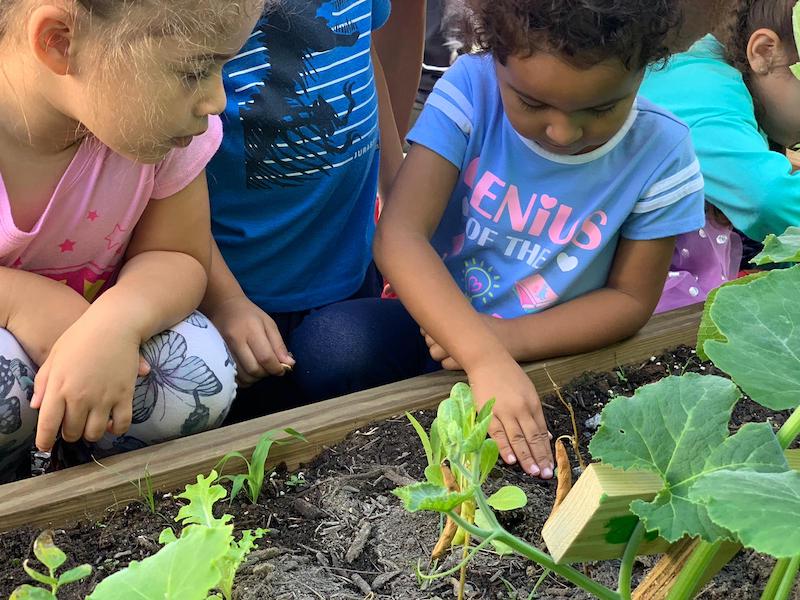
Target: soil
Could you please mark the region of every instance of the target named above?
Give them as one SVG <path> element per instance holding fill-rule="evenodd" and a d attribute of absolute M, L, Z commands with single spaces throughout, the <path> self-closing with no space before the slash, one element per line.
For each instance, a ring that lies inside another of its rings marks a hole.
<path fill-rule="evenodd" d="M 422 571 L 429 569 L 428 557 L 438 535 L 439 516 L 431 513 L 406 514 L 391 489 L 422 478 L 425 458 L 415 432 L 405 417 L 397 417 L 357 431 L 292 475 L 279 467 L 270 477 L 256 506 L 239 498 L 221 507 L 235 516 L 236 529 L 267 527 L 272 530 L 239 571 L 235 596 L 242 599 L 314 600 L 319 599 L 453 599 L 455 579 L 436 580 L 421 587 L 415 575 L 417 560 Z M 55 541 L 70 557 L 67 567 L 89 562 L 95 568 L 89 580 L 65 588 L 58 596 L 63 600 L 84 598 L 100 580 L 134 560 L 141 560 L 158 550 L 159 531 L 172 524 L 179 506 L 170 494 L 157 494 L 155 515 L 142 502 L 110 510 L 102 520 L 56 531 Z M 611 373 L 585 374 L 563 388 L 563 396 L 575 408 L 584 454 L 592 432 L 585 424 L 615 395 L 630 395 L 636 388 L 667 375 L 691 371 L 709 374 L 720 374 L 711 364 L 701 362 L 690 348 L 680 348 L 639 364 L 624 366 Z M 545 577 L 534 597 L 530 595 L 543 570 L 525 560 L 483 552 L 469 565 L 466 598 L 523 600 L 527 598 L 584 599 L 590 596 L 553 576 Z M 504 525 L 520 536 L 543 548 L 540 532 L 554 499 L 555 483 L 526 476 L 517 469 L 499 465 L 489 479 L 489 490 L 511 483 L 519 486 L 528 494 L 528 507 L 505 515 Z M 753 600 L 759 597 L 775 561 L 757 555 L 743 552 L 699 595 L 702 600 Z M 32 556 L 31 545 L 38 531 L 24 529 L 0 535 L 0 598 L 6 598 L 14 588 L 29 581 L 22 569 L 21 561 Z M 770 412 L 746 398 L 736 406 L 731 429 L 752 421 L 771 420 L 777 429 L 788 415 Z M 555 396 L 544 397 L 550 428 L 555 436 L 572 433 L 568 414 Z M 616 588 L 618 561 L 585 565 L 594 579 Z M 656 559 L 643 556 L 634 564 L 634 577 L 637 582 Z M 431 410 L 415 414 L 427 428 L 434 415 Z M 454 566 L 458 559 L 456 551 L 439 566 Z M 800 589 L 791 597 L 800 600 Z"/>

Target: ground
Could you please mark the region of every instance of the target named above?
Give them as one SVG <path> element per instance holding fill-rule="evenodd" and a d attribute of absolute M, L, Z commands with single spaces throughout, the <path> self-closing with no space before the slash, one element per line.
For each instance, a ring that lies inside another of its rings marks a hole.
<path fill-rule="evenodd" d="M 237 529 L 269 527 L 272 531 L 243 567 L 237 579 L 236 597 L 243 599 L 313 600 L 318 599 L 453 599 L 453 578 L 420 585 L 414 573 L 418 563 L 421 571 L 429 570 L 428 557 L 438 535 L 439 518 L 432 513 L 408 514 L 390 490 L 400 485 L 421 479 L 425 458 L 413 428 L 402 416 L 357 431 L 298 472 L 290 474 L 279 467 L 269 480 L 257 506 L 240 499 L 220 507 L 234 515 Z M 141 502 L 110 510 L 104 519 L 56 532 L 56 542 L 71 556 L 70 565 L 87 562 L 96 567 L 92 578 L 58 595 L 63 600 L 82 598 L 106 575 L 157 551 L 159 531 L 171 524 L 178 507 L 171 495 L 159 496 L 154 515 Z M 690 348 L 680 348 L 639 364 L 622 367 L 611 373 L 584 375 L 564 388 L 563 395 L 575 408 L 584 456 L 592 432 L 584 425 L 615 395 L 628 395 L 639 386 L 667 375 L 688 371 L 719 374 L 710 363 L 701 363 Z M 477 599 L 527 599 L 543 570 L 526 560 L 481 553 L 467 572 L 467 597 Z M 498 466 L 490 477 L 490 490 L 509 483 L 523 487 L 529 499 L 528 507 L 506 515 L 504 525 L 522 537 L 543 548 L 540 531 L 553 503 L 555 484 L 523 475 L 518 469 Z M 752 600 L 758 598 L 774 561 L 746 552 L 737 557 L 699 596 L 704 600 Z M 20 530 L 0 535 L 0 597 L 5 599 L 16 586 L 28 582 L 21 566 L 38 531 Z M 787 415 L 769 412 L 747 399 L 736 406 L 732 427 L 769 418 L 777 429 Z M 536 598 L 586 599 L 590 596 L 549 575 L 539 586 Z M 567 412 L 556 398 L 542 390 L 552 433 L 559 435 L 572 432 Z M 598 581 L 615 588 L 618 564 L 614 561 L 585 566 Z M 637 560 L 633 574 L 637 581 L 656 559 L 648 557 Z M 415 415 L 427 426 L 433 417 L 432 411 Z M 457 563 L 456 553 L 444 560 L 445 566 Z M 800 589 L 792 598 L 800 600 Z"/>

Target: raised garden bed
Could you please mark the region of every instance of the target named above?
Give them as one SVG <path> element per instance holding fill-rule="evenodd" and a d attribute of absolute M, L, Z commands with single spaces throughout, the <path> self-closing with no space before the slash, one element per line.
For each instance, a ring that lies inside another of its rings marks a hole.
<path fill-rule="evenodd" d="M 407 513 L 390 491 L 399 485 L 422 479 L 426 462 L 416 434 L 405 416 L 361 427 L 341 443 L 324 450 L 320 456 L 294 473 L 280 467 L 264 487 L 264 494 L 255 507 L 240 497 L 225 511 L 233 515 L 236 529 L 267 527 L 273 529 L 237 576 L 237 596 L 241 598 L 324 599 L 345 598 L 453 598 L 453 581 L 444 578 L 421 590 L 413 572 L 419 558 L 423 572 L 428 566 L 428 557 L 438 535 L 439 518 L 433 513 Z M 71 556 L 69 566 L 85 562 L 96 567 L 91 578 L 62 591 L 58 598 L 83 598 L 101 578 L 135 560 L 140 560 L 156 552 L 159 532 L 173 521 L 180 504 L 172 497 L 158 495 L 155 515 L 140 502 L 113 508 L 100 518 L 56 532 L 56 542 Z M 710 363 L 702 363 L 690 348 L 684 347 L 603 373 L 583 375 L 565 386 L 562 393 L 575 409 L 584 453 L 592 431 L 585 426 L 614 396 L 631 394 L 638 387 L 669 375 L 687 372 L 718 373 Z M 517 557 L 501 557 L 487 551 L 469 565 L 466 598 L 527 598 L 543 570 Z M 541 531 L 553 503 L 556 484 L 523 476 L 518 469 L 498 466 L 489 478 L 488 492 L 508 483 L 521 487 L 530 499 L 526 508 L 506 514 L 503 525 L 542 548 Z M 698 597 L 708 599 L 749 600 L 758 597 L 775 561 L 750 553 L 741 553 Z M 38 528 L 25 528 L 0 535 L 0 598 L 5 598 L 17 586 L 29 580 L 21 569 L 21 560 L 29 557 Z M 732 431 L 746 423 L 770 419 L 776 428 L 784 422 L 786 413 L 774 413 L 746 399 L 737 405 L 732 422 Z M 554 436 L 572 433 L 568 413 L 554 396 L 546 397 L 546 412 Z M 590 598 L 586 593 L 571 587 L 562 580 L 547 577 L 538 589 L 539 598 Z M 617 577 L 618 560 L 588 566 L 593 578 L 612 587 Z M 655 558 L 642 557 L 634 564 L 634 581 L 638 581 Z M 434 415 L 429 411 L 415 414 L 427 428 Z M 443 562 L 455 565 L 457 550 Z M 549 387 L 539 383 L 543 395 Z"/>

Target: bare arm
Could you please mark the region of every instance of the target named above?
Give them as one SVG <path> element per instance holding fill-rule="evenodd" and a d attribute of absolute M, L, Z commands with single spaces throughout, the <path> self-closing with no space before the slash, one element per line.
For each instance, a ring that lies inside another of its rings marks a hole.
<path fill-rule="evenodd" d="M 380 269 L 387 277 L 408 310 L 421 326 L 435 337 L 465 368 L 479 407 L 494 396 L 496 403 L 493 411 L 496 417 L 490 430 L 507 462 L 519 462 L 528 473 L 551 478 L 553 461 L 549 446 L 547 429 L 539 400 L 533 385 L 486 322 L 467 301 L 429 241 L 442 216 L 458 177 L 458 169 L 439 155 L 416 144 L 411 149 L 395 181 L 386 210 L 379 223 L 375 243 L 375 259 Z"/>
<path fill-rule="evenodd" d="M 675 244 L 675 237 L 648 241 L 636 241 L 624 239 L 620 241 L 606 287 L 539 313 L 508 320 L 494 319 L 492 326 L 511 354 L 519 361 L 529 361 L 588 351 L 604 347 L 633 335 L 649 320 L 660 298 Z"/>
<path fill-rule="evenodd" d="M 374 34 L 376 47 L 386 74 L 397 129 L 402 138 L 406 135 L 420 79 L 424 46 L 426 11 L 426 0 L 392 0 L 392 13 L 387 23 Z"/>
<path fill-rule="evenodd" d="M 390 193 L 391 187 L 403 160 L 402 144 L 394 116 L 392 102 L 383 69 L 374 45 L 371 52 L 379 105 L 380 156 L 379 177 L 379 196 L 381 200 L 380 210 L 383 210 L 383 203 Z"/>

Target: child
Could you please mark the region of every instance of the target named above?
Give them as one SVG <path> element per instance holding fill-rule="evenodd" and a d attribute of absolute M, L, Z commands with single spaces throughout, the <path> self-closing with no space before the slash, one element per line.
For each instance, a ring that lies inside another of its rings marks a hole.
<path fill-rule="evenodd" d="M 0 309 L 0 478 L 11 479 L 16 469 L 23 471 L 32 437 L 41 451 L 50 452 L 59 433 L 65 441 L 87 440 L 102 453 L 134 448 L 217 426 L 226 413 L 235 391 L 234 370 L 219 334 L 195 311 L 206 287 L 210 251 L 209 213 L 203 168 L 221 142 L 219 115 L 226 104 L 220 76 L 221 64 L 239 50 L 262 8 L 262 1 L 220 4 L 209 0 L 117 2 L 102 0 L 18 0 L 3 2 L 0 26 L 0 176 L 0 284 L 3 290 Z"/>
<path fill-rule="evenodd" d="M 409 138 L 414 143 L 392 189 L 375 240 L 376 262 L 425 333 L 431 356 L 448 368 L 465 368 L 478 405 L 496 397 L 492 433 L 507 463 L 519 462 L 527 473 L 551 478 L 553 462 L 540 401 L 530 380 L 515 362 L 586 351 L 605 346 L 635 333 L 650 318 L 662 288 L 676 236 L 702 224 L 702 182 L 686 126 L 636 95 L 647 64 L 666 56 L 665 37 L 676 21 L 678 1 L 586 0 L 478 0 L 478 38 L 484 54 L 461 57 L 437 85 Z"/>
<path fill-rule="evenodd" d="M 710 291 L 728 279 L 736 277 L 742 255 L 740 240 L 734 228 L 759 244 L 769 233 L 780 234 L 789 226 L 800 224 L 800 175 L 796 174 L 784 150 L 800 143 L 800 83 L 789 68 L 799 60 L 792 28 L 792 10 L 797 0 L 734 0 L 733 23 L 700 40 L 686 52 L 675 56 L 664 70 L 655 70 L 647 75 L 641 94 L 670 110 L 689 125 L 706 184 L 706 198 L 713 207 L 706 226 L 679 238 L 668 282 L 658 309 L 665 310 L 703 300 Z"/>

